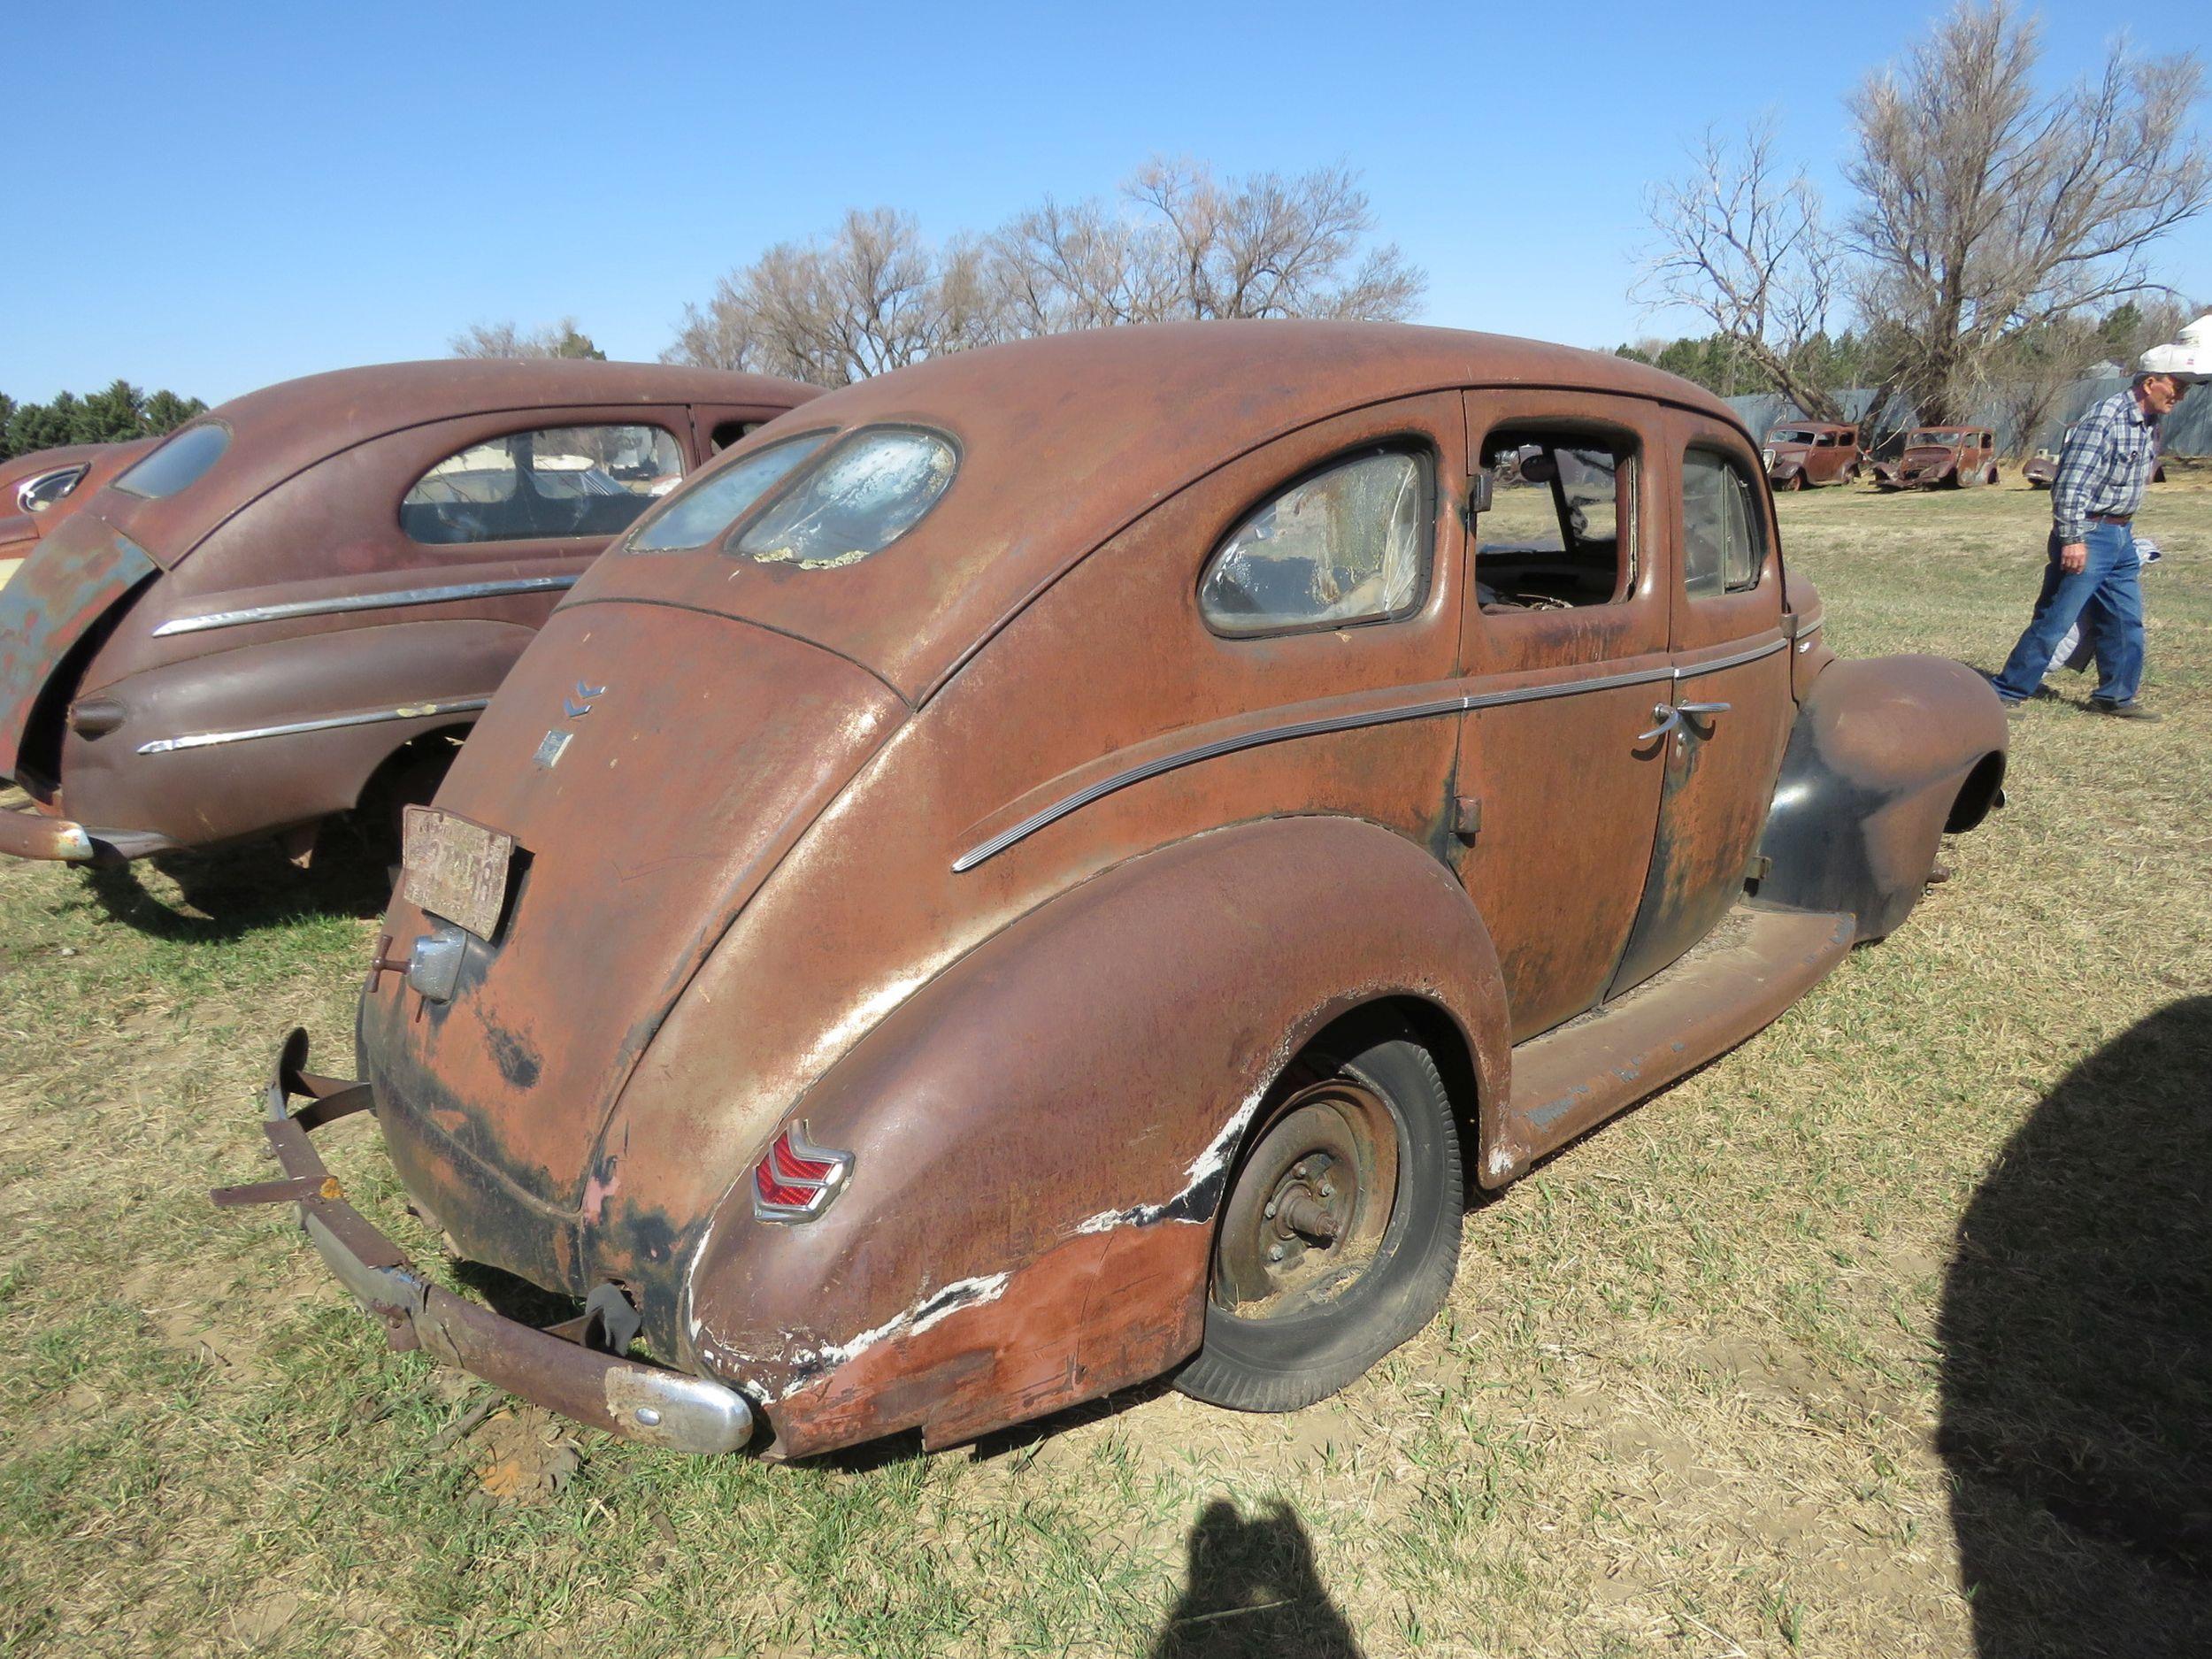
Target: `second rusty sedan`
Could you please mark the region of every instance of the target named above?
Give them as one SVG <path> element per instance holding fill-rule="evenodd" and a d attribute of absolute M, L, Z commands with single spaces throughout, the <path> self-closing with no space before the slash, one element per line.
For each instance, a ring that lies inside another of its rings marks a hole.
<path fill-rule="evenodd" d="M 1370 324 L 1212 323 L 1075 334 L 947 357 L 826 396 L 756 434 L 640 522 L 565 599 L 494 701 L 432 806 L 419 810 L 357 1021 L 361 1082 L 314 1073 L 295 1040 L 270 1080 L 268 1132 L 284 1176 L 221 1197 L 298 1204 L 312 1242 L 392 1336 L 609 1432 L 671 1447 L 799 1456 L 907 1429 L 942 1446 L 1159 1375 L 1224 1407 L 1288 1410 L 1340 1389 L 1437 1312 L 1457 1268 L 1463 1203 L 1754 1033 L 1919 900 L 1945 831 L 1969 829 L 1999 797 L 2008 723 L 1979 676 L 1930 657 L 1836 660 L 1811 584 L 1786 568 L 1755 443 L 1727 406 L 1686 381 L 1614 357 L 1472 334 Z M 415 1206 L 458 1252 L 579 1300 L 573 1321 L 535 1331 L 442 1288 L 351 1207 L 321 1164 L 312 1134 L 371 1111 Z"/>
<path fill-rule="evenodd" d="M 1936 426 L 1914 429 L 1908 436 L 1904 449 L 1894 460 L 1877 462 L 1874 468 L 1877 488 L 1886 491 L 1993 486 L 2000 482 L 2000 471 L 1995 457 L 1993 434 L 1987 428 Z"/>
<path fill-rule="evenodd" d="M 23 787 L 35 810 L 0 812 L 0 854 L 89 863 L 280 833 L 303 854 L 322 820 L 364 804 L 427 796 L 445 763 L 554 603 L 600 550 L 704 457 L 815 394 L 793 381 L 655 365 L 448 361 L 345 370 L 284 383 L 232 400 L 159 442 L 86 456 L 63 522 L 35 541 L 0 597 L 0 777 Z"/>

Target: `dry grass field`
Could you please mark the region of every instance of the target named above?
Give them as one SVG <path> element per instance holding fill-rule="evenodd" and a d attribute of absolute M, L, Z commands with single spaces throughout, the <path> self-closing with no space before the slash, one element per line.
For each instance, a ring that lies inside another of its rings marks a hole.
<path fill-rule="evenodd" d="M 2154 726 L 2093 718 L 2072 676 L 2016 726 L 2009 808 L 1947 855 L 1958 872 L 1890 942 L 1863 949 L 1763 1035 L 1557 1157 L 1474 1213 L 1448 1313 L 1340 1398 L 1288 1418 L 1235 1417 L 1153 1388 L 976 1447 L 927 1456 L 903 1444 L 804 1468 L 687 1460 L 561 1431 L 417 1356 L 389 1355 L 276 1211 L 214 1212 L 206 1188 L 261 1175 L 255 1091 L 278 1037 L 296 1022 L 341 1065 L 380 897 L 364 870 L 306 878 L 257 853 L 113 874 L 0 867 L 0 1652 L 601 1655 L 2148 1655 L 2212 1653 L 2212 494 L 2199 476 L 2154 489 L 2141 522 L 2170 555 L 2147 580 Z M 2014 486 L 1916 498 L 1831 488 L 1783 500 L 1786 555 L 1821 583 L 1841 651 L 1930 650 L 1993 668 L 2026 615 L 2048 501 Z M 360 1118 L 319 1138 L 363 1208 L 390 1223 L 399 1209 L 371 1123 Z"/>

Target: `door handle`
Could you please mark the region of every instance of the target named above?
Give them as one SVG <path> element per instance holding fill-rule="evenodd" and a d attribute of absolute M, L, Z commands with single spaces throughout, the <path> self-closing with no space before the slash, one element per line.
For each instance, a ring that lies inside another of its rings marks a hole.
<path fill-rule="evenodd" d="M 1654 706 L 1652 717 L 1656 723 L 1652 729 L 1639 734 L 1634 741 L 1640 744 L 1660 738 L 1674 729 L 1680 722 L 1682 710 L 1670 704 L 1661 704 Z"/>
<path fill-rule="evenodd" d="M 1678 712 L 1684 716 L 1701 715 L 1716 715 L 1731 710 L 1732 705 L 1726 702 L 1707 702 L 1703 703 L 1688 703 L 1678 705 Z"/>

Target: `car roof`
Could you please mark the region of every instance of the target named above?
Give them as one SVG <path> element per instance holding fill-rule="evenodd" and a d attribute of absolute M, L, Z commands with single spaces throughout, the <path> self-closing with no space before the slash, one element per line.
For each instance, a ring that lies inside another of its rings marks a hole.
<path fill-rule="evenodd" d="M 962 446 L 960 471 L 942 503 L 884 555 L 779 588 L 770 620 L 865 663 L 910 697 L 926 697 L 1002 623 L 1074 564 L 1166 497 L 1249 450 L 1305 426 L 1366 404 L 1459 387 L 1564 388 L 1652 398 L 1693 409 L 1749 437 L 1730 407 L 1696 385 L 1629 358 L 1493 334 L 1410 325 L 1269 319 L 1148 325 L 1049 336 L 944 356 L 830 393 L 739 448 L 741 456 L 789 431 L 902 422 L 943 429 Z"/>
<path fill-rule="evenodd" d="M 111 488 L 103 493 L 98 512 L 167 562 L 188 552 L 219 523 L 282 482 L 334 455 L 404 428 L 465 416 L 597 406 L 614 409 L 710 403 L 780 411 L 818 395 L 818 388 L 772 377 L 675 365 L 561 359 L 511 360 L 445 359 L 341 369 L 285 381 L 231 399 L 187 426 L 220 421 L 234 435 L 222 457 L 196 485 L 165 500 L 140 502 Z"/>

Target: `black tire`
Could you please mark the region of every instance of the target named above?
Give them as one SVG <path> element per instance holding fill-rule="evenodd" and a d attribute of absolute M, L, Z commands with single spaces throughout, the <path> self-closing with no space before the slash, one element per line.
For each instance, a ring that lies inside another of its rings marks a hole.
<path fill-rule="evenodd" d="M 1302 1055 L 1248 1130 L 1217 1217 L 1203 1339 L 1199 1352 L 1172 1380 L 1179 1392 L 1239 1411 L 1295 1410 L 1336 1393 L 1426 1325 L 1442 1305 L 1455 1274 L 1463 1218 L 1463 1175 L 1455 1119 L 1432 1057 L 1395 1018 L 1347 1026 Z M 1285 1192 L 1315 1203 L 1306 1171 L 1323 1159 L 1320 1179 L 1333 1171 L 1352 1171 L 1351 1192 L 1341 1199 L 1343 1229 L 1354 1238 L 1292 1239 L 1278 1216 Z M 1387 1214 L 1378 1225 L 1379 1181 L 1363 1183 L 1354 1160 L 1294 1151 L 1302 1140 L 1329 1141 L 1341 1132 L 1367 1141 L 1379 1166 L 1384 1158 L 1378 1125 L 1386 1120 L 1394 1136 Z M 1243 1224 L 1267 1196 L 1278 1205 L 1263 1212 L 1297 1255 L 1280 1268 L 1266 1267 L 1268 1294 L 1255 1295 L 1248 1248 L 1257 1239 Z"/>

